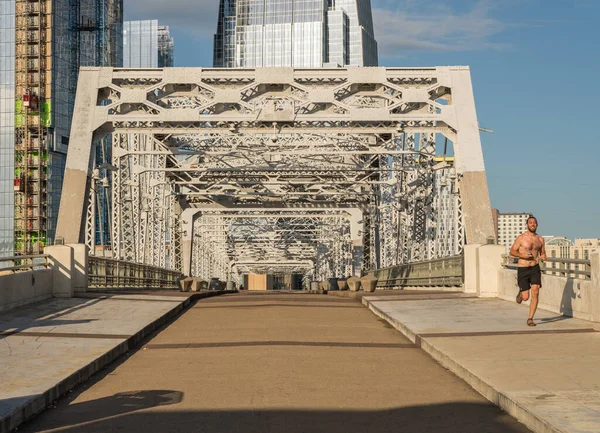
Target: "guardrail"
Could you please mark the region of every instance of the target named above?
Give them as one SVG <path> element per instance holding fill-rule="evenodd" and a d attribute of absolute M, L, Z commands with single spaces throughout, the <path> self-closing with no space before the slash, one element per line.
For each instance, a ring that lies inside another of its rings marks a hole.
<path fill-rule="evenodd" d="M 429 261 L 407 264 L 371 271 L 368 273 L 378 278 L 377 287 L 385 288 L 402 287 L 439 287 L 446 286 L 451 287 L 463 285 L 464 277 L 464 257 L 461 255 L 450 257 L 437 259 Z"/>
<path fill-rule="evenodd" d="M 580 278 L 586 280 L 591 280 L 591 260 L 556 258 L 548 258 L 546 261 L 540 262 L 540 268 L 542 272 L 547 275 L 560 276 L 568 278 Z M 502 266 L 507 269 L 517 269 L 517 265 L 518 259 L 509 255 L 503 255 L 503 261 Z"/>
<path fill-rule="evenodd" d="M 24 255 L 22 256 L 18 256 L 4 257 L 0 258 L 0 272 L 10 271 L 15 272 L 20 272 L 44 269 L 48 269 L 49 265 L 48 261 L 49 255 Z"/>
<path fill-rule="evenodd" d="M 116 259 L 92 256 L 88 257 L 88 289 L 131 288 L 154 288 L 177 289 L 181 276 L 180 272 L 139 263 L 122 261 Z"/>

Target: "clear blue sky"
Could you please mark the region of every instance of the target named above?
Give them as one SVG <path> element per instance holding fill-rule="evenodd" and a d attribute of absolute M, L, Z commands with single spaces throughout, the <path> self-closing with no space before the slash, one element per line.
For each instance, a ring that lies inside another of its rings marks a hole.
<path fill-rule="evenodd" d="M 600 119 L 596 119 L 595 101 L 600 101 L 600 0 L 372 0 L 376 37 L 379 42 L 380 66 L 413 66 L 468 65 L 471 69 L 480 125 L 494 130 L 494 134 L 481 133 L 492 206 L 503 212 L 532 212 L 539 218 L 539 234 L 571 237 L 600 237 Z M 175 40 L 175 66 L 212 66 L 212 36 L 216 28 L 218 0 L 125 0 L 125 19 L 159 19 L 160 25 L 169 25 Z"/>

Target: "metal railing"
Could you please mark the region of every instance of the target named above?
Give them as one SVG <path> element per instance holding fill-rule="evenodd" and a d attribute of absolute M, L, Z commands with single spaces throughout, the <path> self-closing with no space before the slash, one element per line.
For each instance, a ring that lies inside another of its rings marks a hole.
<path fill-rule="evenodd" d="M 591 261 L 589 260 L 557 258 L 549 258 L 545 261 L 540 262 L 540 268 L 542 272 L 547 275 L 564 277 L 569 278 L 579 278 L 587 280 L 591 280 Z M 518 258 L 508 255 L 503 255 L 503 261 L 502 266 L 507 269 L 517 269 Z"/>
<path fill-rule="evenodd" d="M 49 268 L 48 255 L 25 255 L 19 256 L 4 257 L 0 258 L 0 272 L 5 272 L 10 271 L 14 273 L 19 272 L 47 269 Z"/>
<path fill-rule="evenodd" d="M 461 255 L 450 257 L 437 259 L 429 261 L 407 264 L 371 271 L 368 273 L 378 278 L 377 287 L 385 288 L 402 287 L 439 287 L 446 286 L 451 287 L 463 285 L 464 277 L 464 257 Z"/>
<path fill-rule="evenodd" d="M 116 288 L 153 288 L 174 289 L 178 288 L 179 281 L 181 277 L 181 272 L 143 264 L 102 257 L 89 256 L 88 261 L 88 289 L 101 288 L 105 289 Z"/>

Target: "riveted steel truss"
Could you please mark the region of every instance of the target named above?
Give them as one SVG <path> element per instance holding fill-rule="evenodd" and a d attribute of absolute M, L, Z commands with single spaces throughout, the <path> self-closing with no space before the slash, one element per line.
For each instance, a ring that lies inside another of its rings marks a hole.
<path fill-rule="evenodd" d="M 86 188 L 70 194 L 83 209 L 73 227 L 67 226 L 69 219 L 61 204 L 58 233 L 66 238 L 82 237 L 93 252 L 95 236 L 97 194 L 102 185 L 110 184 L 110 249 L 113 257 L 173 268 L 204 278 L 236 279 L 236 275 L 253 272 L 300 273 L 321 280 L 330 277 L 344 277 L 361 271 L 353 268 L 353 255 L 362 250 L 362 272 L 377 268 L 459 254 L 466 242 L 480 242 L 493 232 L 487 187 L 468 67 L 406 69 L 366 68 L 298 70 L 278 68 L 224 70 L 220 69 L 174 68 L 150 70 L 91 68 L 82 70 L 84 87 L 80 84 L 66 176 L 85 180 Z M 112 165 L 98 170 L 92 157 L 94 145 L 107 133 L 112 134 Z M 439 140 L 451 141 L 453 148 L 441 150 Z M 183 221 L 181 214 L 193 208 L 190 221 Z M 110 171 L 110 178 L 100 179 L 97 173 Z"/>
<path fill-rule="evenodd" d="M 213 277 L 228 279 L 240 274 L 262 272 L 268 267 L 272 273 L 309 273 L 311 277 L 322 279 L 336 276 L 352 274 L 352 255 L 351 224 L 349 216 L 339 212 L 328 210 L 305 210 L 301 212 L 281 209 L 277 210 L 232 211 L 203 211 L 194 222 L 194 238 L 192 256 L 192 273 L 206 279 Z"/>

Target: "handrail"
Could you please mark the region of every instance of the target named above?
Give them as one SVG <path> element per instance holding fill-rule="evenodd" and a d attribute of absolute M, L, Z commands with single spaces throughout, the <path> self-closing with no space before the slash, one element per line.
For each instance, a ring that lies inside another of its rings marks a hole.
<path fill-rule="evenodd" d="M 15 272 L 22 272 L 49 268 L 48 255 L 40 254 L 35 255 L 26 255 L 18 256 L 0 257 L 0 272 L 10 271 Z M 8 267 L 4 264 L 8 262 Z"/>
<path fill-rule="evenodd" d="M 178 288 L 179 281 L 181 277 L 181 272 L 162 268 L 155 266 L 109 258 L 89 256 L 88 261 L 88 288 L 92 289 L 97 288 L 107 289 L 112 288 L 154 288 L 173 289 Z"/>
<path fill-rule="evenodd" d="M 550 257 L 545 261 L 540 262 L 540 268 L 543 274 L 554 276 L 560 276 L 568 278 L 573 278 L 582 277 L 587 280 L 591 279 L 591 260 L 560 258 Z M 502 256 L 503 258 L 502 267 L 508 269 L 517 269 L 518 258 L 506 254 Z M 548 264 L 559 265 L 554 267 Z M 583 269 L 579 269 L 579 267 L 583 267 Z"/>
<path fill-rule="evenodd" d="M 377 287 L 387 288 L 412 286 L 415 287 L 421 287 L 462 286 L 464 279 L 464 257 L 461 255 L 436 259 L 428 261 L 399 265 L 371 271 L 368 274 L 375 276 L 378 280 Z"/>

